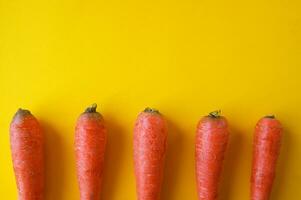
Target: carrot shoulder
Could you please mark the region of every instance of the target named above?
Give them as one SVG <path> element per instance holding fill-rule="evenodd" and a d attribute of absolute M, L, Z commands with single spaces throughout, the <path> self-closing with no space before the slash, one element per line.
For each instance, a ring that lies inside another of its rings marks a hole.
<path fill-rule="evenodd" d="M 13 165 L 15 174 L 18 191 L 18 200 L 42 200 L 44 196 L 44 141 L 42 132 L 39 124 L 36 118 L 27 110 L 19 109 L 15 115 L 11 123 L 10 128 L 10 144 L 11 148 Z"/>
<path fill-rule="evenodd" d="M 156 110 L 147 108 L 137 118 L 134 130 L 134 159 L 135 171 L 137 194 L 138 200 L 160 200 L 160 194 L 163 177 L 163 172 L 166 149 L 167 141 L 167 127 L 166 122 L 161 114 Z"/>
<path fill-rule="evenodd" d="M 77 122 L 75 132 L 75 146 L 76 160 L 77 176 L 80 192 L 80 200 L 99 200 L 100 198 L 102 179 L 103 177 L 104 159 L 107 136 L 106 130 L 103 117 L 96 111 L 96 104 L 88 108 L 87 108 L 85 112 L 80 115 Z"/>
<path fill-rule="evenodd" d="M 229 134 L 227 122 L 225 118 L 219 115 L 219 112 L 212 112 L 207 116 L 203 117 L 200 121 L 197 128 L 195 148 L 196 170 L 197 188 L 199 200 L 216 200 L 218 195 L 218 187 L 220 179 L 224 157 L 228 141 Z"/>
<path fill-rule="evenodd" d="M 252 164 L 251 185 L 251 200 L 268 200 L 272 189 L 273 182 L 275 177 L 276 163 L 279 155 L 281 143 L 282 129 L 280 122 L 273 116 L 268 116 L 261 119 L 257 124 L 255 130 L 253 148 L 253 160 Z"/>

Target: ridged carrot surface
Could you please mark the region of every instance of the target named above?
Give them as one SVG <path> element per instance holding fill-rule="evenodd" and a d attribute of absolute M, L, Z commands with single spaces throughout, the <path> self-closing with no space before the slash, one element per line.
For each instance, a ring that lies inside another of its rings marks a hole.
<path fill-rule="evenodd" d="M 207 116 L 203 117 L 200 121 L 197 127 L 195 149 L 196 171 L 197 186 L 198 198 L 200 200 L 216 200 L 218 196 L 218 189 L 223 163 L 225 153 L 228 141 L 229 134 L 227 122 L 225 118 L 219 115 L 219 112 L 212 112 Z"/>
<path fill-rule="evenodd" d="M 134 160 L 135 170 L 136 184 L 137 194 L 138 200 L 159 200 L 163 177 L 164 162 L 165 158 L 167 141 L 167 127 L 166 122 L 161 114 L 156 110 L 147 108 L 137 118 L 134 130 Z"/>
<path fill-rule="evenodd" d="M 269 200 L 271 192 L 273 183 L 275 177 L 276 163 L 279 155 L 281 144 L 282 131 L 282 127 L 279 121 L 273 116 L 268 116 L 259 120 L 256 126 L 255 130 L 253 148 L 253 161 L 252 165 L 251 186 L 251 200 Z"/>
<path fill-rule="evenodd" d="M 36 118 L 27 110 L 19 109 L 15 115 L 11 123 L 10 128 L 10 143 L 12 155 L 13 164 L 16 180 L 18 191 L 18 200 L 44 200 L 44 141 L 42 132 L 39 124 Z"/>
<path fill-rule="evenodd" d="M 87 108 L 85 112 L 81 114 L 77 122 L 75 132 L 75 145 L 76 161 L 77 175 L 80 192 L 80 200 L 99 200 L 100 198 L 104 164 L 104 159 L 107 137 L 106 129 L 103 117 L 96 110 L 96 104 L 95 104 L 88 108 Z"/>

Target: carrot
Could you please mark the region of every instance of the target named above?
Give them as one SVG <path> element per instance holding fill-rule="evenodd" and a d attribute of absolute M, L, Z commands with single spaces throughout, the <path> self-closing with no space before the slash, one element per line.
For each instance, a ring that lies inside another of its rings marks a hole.
<path fill-rule="evenodd" d="M 166 122 L 163 117 L 158 111 L 154 109 L 146 108 L 137 118 L 134 130 L 134 160 L 136 183 L 137 194 L 138 200 L 160 200 L 160 194 L 163 177 L 163 172 L 166 149 L 167 141 L 167 127 Z"/>
<path fill-rule="evenodd" d="M 197 188 L 199 200 L 216 200 L 218 195 L 218 187 L 220 179 L 224 157 L 228 141 L 229 135 L 227 120 L 222 116 L 220 116 L 220 111 L 215 111 L 204 117 L 200 120 L 197 127 L 195 148 L 196 170 Z"/>
<path fill-rule="evenodd" d="M 14 116 L 10 125 L 10 143 L 12 155 L 13 166 L 18 190 L 18 200 L 40 200 L 44 199 L 44 142 L 43 135 L 39 124 L 36 118 L 27 110 L 19 109 Z"/>
<path fill-rule="evenodd" d="M 281 143 L 282 129 L 280 122 L 273 116 L 267 116 L 261 119 L 260 119 L 256 126 L 255 130 L 253 148 L 253 160 L 252 164 L 251 185 L 251 200 L 268 200 L 272 189 L 272 186 L 275 176 L 276 163 L 279 155 Z"/>
<path fill-rule="evenodd" d="M 106 129 L 103 117 L 96 110 L 97 105 L 93 104 L 92 106 L 87 108 L 84 113 L 82 113 L 78 119 L 75 130 L 75 146 L 76 162 L 77 176 L 79 187 L 81 200 L 99 200 L 100 198 L 101 188 L 103 175 L 104 161 L 105 149 L 106 145 L 107 137 Z"/>

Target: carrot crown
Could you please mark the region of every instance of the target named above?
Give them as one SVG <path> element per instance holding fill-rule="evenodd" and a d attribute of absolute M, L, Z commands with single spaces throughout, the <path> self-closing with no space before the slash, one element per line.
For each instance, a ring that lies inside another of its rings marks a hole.
<path fill-rule="evenodd" d="M 144 112 L 151 113 L 160 114 L 160 112 L 156 109 L 147 107 L 147 108 L 144 109 Z"/>
<path fill-rule="evenodd" d="M 86 107 L 85 113 L 95 113 L 97 108 L 97 104 L 95 103 L 93 104 L 87 108 Z"/>
<path fill-rule="evenodd" d="M 30 115 L 32 115 L 30 111 L 25 109 L 19 108 L 13 117 L 13 119 L 17 118 L 18 117 L 22 117 Z"/>
<path fill-rule="evenodd" d="M 275 115 L 267 115 L 263 118 L 266 118 L 275 119 Z"/>
<path fill-rule="evenodd" d="M 27 114 L 31 114 L 31 112 L 30 111 L 25 109 L 19 108 L 16 113 L 16 114 L 20 114 L 24 115 Z"/>
<path fill-rule="evenodd" d="M 221 110 L 215 110 L 217 111 L 210 112 L 208 116 L 213 118 L 217 118 L 221 117 Z"/>

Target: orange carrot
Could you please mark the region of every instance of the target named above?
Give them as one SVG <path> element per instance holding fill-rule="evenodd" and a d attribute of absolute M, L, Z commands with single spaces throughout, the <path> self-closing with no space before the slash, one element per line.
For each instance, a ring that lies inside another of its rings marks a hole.
<path fill-rule="evenodd" d="M 199 122 L 196 133 L 195 155 L 196 163 L 196 174 L 197 182 L 198 200 L 216 200 L 218 195 L 218 189 L 224 156 L 226 149 L 228 141 L 229 135 L 228 127 L 226 119 L 220 115 L 220 111 L 216 111 L 211 113 L 207 116 L 203 117 Z"/>
<path fill-rule="evenodd" d="M 100 198 L 102 180 L 103 176 L 104 160 L 105 151 L 107 136 L 106 130 L 103 117 L 96 110 L 97 105 L 93 104 L 92 106 L 87 108 L 85 112 L 81 114 L 77 122 L 75 132 L 75 148 L 76 158 L 77 176 L 80 192 L 80 200 L 99 200 Z"/>
<path fill-rule="evenodd" d="M 146 108 L 137 118 L 134 130 L 134 160 L 135 170 L 136 184 L 137 194 L 138 200 L 160 200 L 160 194 L 163 177 L 163 172 L 167 141 L 167 127 L 166 122 L 163 117 L 158 111 L 154 109 Z"/>
<path fill-rule="evenodd" d="M 280 122 L 273 116 L 267 116 L 261 119 L 260 119 L 256 126 L 255 130 L 253 148 L 253 160 L 252 164 L 251 187 L 251 200 L 268 200 L 270 196 L 275 175 L 276 163 L 279 155 L 281 143 L 282 129 Z"/>
<path fill-rule="evenodd" d="M 15 174 L 18 191 L 18 200 L 40 200 L 44 199 L 44 150 L 43 152 L 44 146 L 43 135 L 39 124 L 36 118 L 27 110 L 19 109 L 14 116 L 10 126 L 10 144 L 11 148 L 13 165 Z"/>

